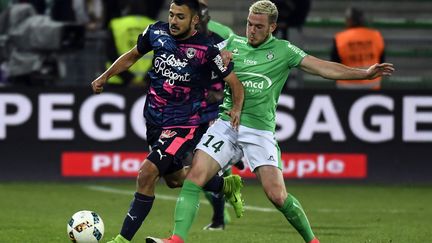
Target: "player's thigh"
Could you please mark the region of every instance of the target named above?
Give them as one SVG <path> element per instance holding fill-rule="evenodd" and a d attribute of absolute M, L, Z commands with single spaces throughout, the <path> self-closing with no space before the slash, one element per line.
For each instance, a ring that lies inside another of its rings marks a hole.
<path fill-rule="evenodd" d="M 258 167 L 255 171 L 255 172 L 265 191 L 269 193 L 273 191 L 277 192 L 282 191 L 286 191 L 285 189 L 285 185 L 282 172 L 279 168 L 269 165 L 265 165 Z"/>
<path fill-rule="evenodd" d="M 238 158 L 242 158 L 242 151 L 237 142 L 237 132 L 230 126 L 229 122 L 221 120 L 217 120 L 207 131 L 203 136 L 197 146 L 196 149 L 201 151 L 205 153 L 216 161 L 222 169 L 227 168 L 230 164 L 230 162 Z"/>
<path fill-rule="evenodd" d="M 241 125 L 239 135 L 239 143 L 243 150 L 246 159 L 252 172 L 253 172 L 259 167 L 264 165 L 268 165 L 280 168 L 282 167 L 282 163 L 280 154 L 280 150 L 272 132 L 249 128 Z"/>
<path fill-rule="evenodd" d="M 186 178 L 191 181 L 200 186 L 204 186 L 209 180 L 221 170 L 221 168 L 218 162 L 208 154 L 201 150 L 196 150 L 192 164 L 192 166 Z"/>
<path fill-rule="evenodd" d="M 264 165 L 257 168 L 255 172 L 262 185 L 265 192 L 267 196 L 274 204 L 278 206 L 283 206 L 284 202 L 287 197 L 287 192 L 286 190 L 282 172 L 279 168 L 269 165 Z"/>

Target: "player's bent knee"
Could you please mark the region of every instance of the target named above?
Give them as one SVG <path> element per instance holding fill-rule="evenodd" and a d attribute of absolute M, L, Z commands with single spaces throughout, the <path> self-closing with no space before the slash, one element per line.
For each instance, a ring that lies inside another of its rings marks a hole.
<path fill-rule="evenodd" d="M 274 198 L 270 198 L 270 199 L 274 205 L 278 207 L 282 207 L 283 206 L 286 199 L 286 196 L 285 198 L 283 197 L 272 197 Z"/>
<path fill-rule="evenodd" d="M 184 168 L 180 170 L 171 174 L 163 176 L 166 183 L 169 188 L 175 188 L 182 187 L 184 180 L 186 176 L 187 170 Z"/>
<path fill-rule="evenodd" d="M 220 166 L 216 160 L 215 160 L 205 152 L 200 150 L 198 150 L 195 155 L 192 164 L 192 166 L 190 170 L 187 175 L 187 179 L 193 182 L 199 186 L 204 186 L 210 178 L 211 178 L 221 169 Z"/>
<path fill-rule="evenodd" d="M 183 183 L 183 181 L 178 180 L 172 181 L 166 180 L 166 183 L 168 187 L 174 189 L 172 188 L 177 188 L 182 187 Z"/>
<path fill-rule="evenodd" d="M 187 175 L 187 179 L 193 182 L 199 186 L 204 186 L 204 185 L 208 180 L 208 179 L 212 177 L 208 176 L 209 173 L 205 167 L 198 166 L 196 167 L 192 167 L 192 168 Z"/>
<path fill-rule="evenodd" d="M 269 190 L 271 191 L 266 191 L 267 196 L 272 203 L 276 206 L 279 207 L 283 206 L 285 201 L 287 197 L 287 193 L 281 190 Z"/>

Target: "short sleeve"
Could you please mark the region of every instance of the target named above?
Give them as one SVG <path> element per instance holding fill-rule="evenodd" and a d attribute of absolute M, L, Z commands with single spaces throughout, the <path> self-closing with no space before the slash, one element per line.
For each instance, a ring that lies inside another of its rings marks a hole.
<path fill-rule="evenodd" d="M 149 25 L 144 31 L 143 33 L 138 36 L 137 41 L 137 49 L 140 54 L 144 55 L 152 50 L 154 48 L 151 46 L 150 39 L 150 32 L 149 30 L 152 25 Z"/>
<path fill-rule="evenodd" d="M 307 54 L 301 49 L 294 45 L 289 42 L 287 42 L 286 50 L 287 52 L 287 63 L 289 67 L 295 67 L 299 65 L 305 56 L 307 56 Z"/>

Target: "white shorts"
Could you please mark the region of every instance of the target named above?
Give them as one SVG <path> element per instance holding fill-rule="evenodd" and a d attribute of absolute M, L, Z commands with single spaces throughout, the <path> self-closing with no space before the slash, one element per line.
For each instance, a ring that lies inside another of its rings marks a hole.
<path fill-rule="evenodd" d="M 196 148 L 205 152 L 218 162 L 223 171 L 230 166 L 232 162 L 236 162 L 244 156 L 245 160 L 252 172 L 258 167 L 264 165 L 269 165 L 281 168 L 280 150 L 273 132 L 264 130 L 260 130 L 242 126 L 239 127 L 239 131 L 237 132 L 231 127 L 230 122 L 219 119 L 210 127 L 201 139 Z"/>

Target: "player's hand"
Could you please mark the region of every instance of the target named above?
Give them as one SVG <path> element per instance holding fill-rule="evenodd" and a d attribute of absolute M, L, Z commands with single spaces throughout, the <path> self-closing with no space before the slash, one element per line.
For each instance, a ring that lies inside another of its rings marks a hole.
<path fill-rule="evenodd" d="M 372 79 L 383 76 L 391 76 L 392 74 L 395 70 L 392 63 L 382 63 L 380 64 L 375 64 L 371 66 L 367 69 L 367 77 L 368 79 Z"/>
<path fill-rule="evenodd" d="M 231 126 L 232 126 L 234 130 L 238 131 L 238 128 L 240 124 L 240 119 L 241 111 L 236 111 L 238 110 L 231 109 L 231 110 L 226 112 L 226 114 L 228 114 L 231 118 L 231 122 L 230 120 Z"/>
<path fill-rule="evenodd" d="M 100 76 L 91 83 L 92 89 L 95 94 L 98 94 L 102 92 L 103 91 L 103 87 L 106 82 L 106 79 L 101 76 Z"/>
<path fill-rule="evenodd" d="M 221 51 L 221 55 L 223 62 L 224 66 L 227 67 L 232 60 L 233 57 L 232 52 L 231 52 L 227 50 L 223 50 Z"/>

